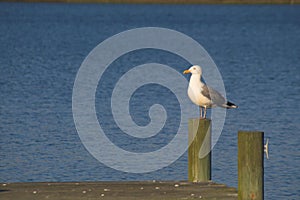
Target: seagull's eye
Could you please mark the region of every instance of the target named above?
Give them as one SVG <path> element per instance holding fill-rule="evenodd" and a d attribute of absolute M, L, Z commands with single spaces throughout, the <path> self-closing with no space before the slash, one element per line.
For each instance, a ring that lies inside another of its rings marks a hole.
<path fill-rule="evenodd" d="M 193 69 L 194 70 L 196 70 L 195 66 Z"/>

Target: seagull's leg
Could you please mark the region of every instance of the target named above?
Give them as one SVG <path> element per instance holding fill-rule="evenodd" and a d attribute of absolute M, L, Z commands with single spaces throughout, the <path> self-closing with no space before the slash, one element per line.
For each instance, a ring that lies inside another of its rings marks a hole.
<path fill-rule="evenodd" d="M 205 105 L 204 108 L 204 120 L 206 117 L 207 107 Z"/>
<path fill-rule="evenodd" d="M 203 107 L 199 106 L 200 110 L 200 120 L 202 117 L 202 108 Z"/>

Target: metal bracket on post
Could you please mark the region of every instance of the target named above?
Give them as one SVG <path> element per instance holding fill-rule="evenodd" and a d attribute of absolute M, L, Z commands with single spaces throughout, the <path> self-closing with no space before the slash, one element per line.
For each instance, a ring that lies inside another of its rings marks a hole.
<path fill-rule="evenodd" d="M 264 151 L 266 154 L 266 158 L 269 159 L 269 155 L 268 150 L 269 152 L 268 148 L 269 150 L 268 144 L 269 146 L 269 138 L 267 138 L 266 144 L 264 146 Z"/>

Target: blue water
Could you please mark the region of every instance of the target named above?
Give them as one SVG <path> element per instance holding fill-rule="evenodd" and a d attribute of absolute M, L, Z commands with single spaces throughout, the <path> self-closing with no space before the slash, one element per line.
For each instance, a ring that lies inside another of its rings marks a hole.
<path fill-rule="evenodd" d="M 0 182 L 68 181 L 139 180 L 183 180 L 187 178 L 187 153 L 169 167 L 153 172 L 142 174 L 125 173 L 106 167 L 90 155 L 81 142 L 74 125 L 72 113 L 72 90 L 76 74 L 83 60 L 94 47 L 107 38 L 115 34 L 132 28 L 153 26 L 173 29 L 186 34 L 201 43 L 215 61 L 223 78 L 228 98 L 239 105 L 239 109 L 227 111 L 226 121 L 222 134 L 213 151 L 213 180 L 237 187 L 237 130 L 260 130 L 265 132 L 265 137 L 270 138 L 270 159 L 265 161 L 265 199 L 298 199 L 300 195 L 300 175 L 299 171 L 300 161 L 299 133 L 300 77 L 300 7 L 288 5 L 272 6 L 164 5 L 43 4 L 0 3 L 0 135 Z M 125 67 L 121 69 L 126 71 L 128 67 L 151 61 L 170 65 L 179 71 L 185 70 L 186 61 L 164 53 L 149 51 L 119 59 L 113 65 Z M 159 149 L 172 139 L 173 135 L 166 135 L 162 141 L 162 136 L 149 140 L 141 146 L 133 143 L 125 137 L 117 134 L 119 130 L 113 126 L 112 131 L 106 133 L 111 140 L 128 150 L 142 152 Z M 132 113 L 134 121 L 142 125 L 148 123 L 147 108 L 158 100 L 164 106 L 166 96 L 147 98 Z M 98 99 L 96 103 L 98 117 L 110 123 L 109 115 L 102 115 L 99 110 L 105 105 L 105 99 Z M 133 103 L 144 96 L 151 97 L 151 93 L 144 92 L 141 87 L 132 99 Z M 174 118 L 174 129 L 177 129 L 176 123 L 178 112 L 167 109 Z M 171 93 L 167 95 L 176 106 L 176 100 Z M 154 84 L 154 92 L 165 90 Z"/>

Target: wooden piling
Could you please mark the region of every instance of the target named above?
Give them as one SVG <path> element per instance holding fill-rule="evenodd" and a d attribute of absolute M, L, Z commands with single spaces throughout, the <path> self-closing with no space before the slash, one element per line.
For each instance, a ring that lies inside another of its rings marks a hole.
<path fill-rule="evenodd" d="M 264 159 L 263 161 L 264 155 L 264 143 L 263 145 L 264 137 L 264 133 L 256 131 L 239 131 L 238 134 L 238 200 L 260 200 L 264 199 Z"/>
<path fill-rule="evenodd" d="M 196 182 L 205 181 L 211 180 L 211 151 L 210 153 L 211 145 L 211 119 L 189 119 L 188 127 L 189 131 L 189 143 L 190 145 L 188 149 L 188 180 L 192 182 Z"/>

